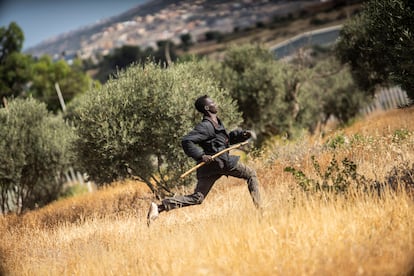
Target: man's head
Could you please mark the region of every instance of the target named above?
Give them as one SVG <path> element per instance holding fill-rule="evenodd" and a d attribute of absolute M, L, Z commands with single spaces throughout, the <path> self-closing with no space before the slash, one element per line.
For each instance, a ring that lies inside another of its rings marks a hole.
<path fill-rule="evenodd" d="M 212 99 L 207 95 L 206 95 L 199 97 L 195 102 L 195 106 L 198 111 L 206 115 L 207 115 L 210 113 L 215 114 L 217 113 L 217 109 L 216 105 Z"/>

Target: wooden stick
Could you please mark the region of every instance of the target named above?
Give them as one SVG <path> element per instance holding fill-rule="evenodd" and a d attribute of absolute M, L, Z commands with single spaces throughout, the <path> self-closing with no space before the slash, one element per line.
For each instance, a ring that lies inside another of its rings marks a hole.
<path fill-rule="evenodd" d="M 60 88 L 59 84 L 56 81 L 55 86 L 55 88 L 58 95 L 59 101 L 61 105 L 62 111 L 65 112 L 66 112 L 66 108 L 65 104 Z"/>
<path fill-rule="evenodd" d="M 213 155 L 212 158 L 213 159 L 223 154 L 224 153 L 237 148 L 248 143 L 248 141 L 244 141 L 244 142 L 239 143 L 225 149 Z M 205 162 L 201 162 L 192 168 L 181 175 L 180 177 L 183 178 L 188 175 L 192 172 L 206 164 Z"/>
<path fill-rule="evenodd" d="M 8 109 L 8 102 L 6 98 L 7 97 L 3 97 L 3 104 L 5 109 Z"/>

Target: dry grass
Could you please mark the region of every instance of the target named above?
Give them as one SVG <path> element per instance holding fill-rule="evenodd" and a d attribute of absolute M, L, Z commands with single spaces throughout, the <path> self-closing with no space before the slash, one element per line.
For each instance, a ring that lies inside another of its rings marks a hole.
<path fill-rule="evenodd" d="M 221 178 L 203 204 L 161 214 L 160 218 L 148 229 L 145 222 L 146 209 L 149 201 L 147 190 L 139 183 L 131 181 L 91 194 L 61 201 L 39 210 L 28 213 L 22 217 L 0 217 L 0 274 L 13 275 L 257 275 L 410 275 L 414 264 L 414 206 L 412 198 L 402 191 L 397 193 L 388 190 L 380 197 L 356 191 L 346 197 L 307 195 L 301 192 L 290 174 L 283 171 L 285 166 L 295 166 L 312 176 L 310 156 L 314 154 L 324 168 L 335 154 L 336 158 L 349 157 L 357 163 L 359 173 L 382 181 L 392 166 L 405 162 L 414 163 L 414 125 L 409 123 L 414 120 L 414 109 L 407 109 L 373 115 L 345 129 L 334 132 L 324 139 L 306 137 L 296 142 L 276 141 L 266 154 L 259 158 L 247 161 L 257 169 L 261 181 L 265 206 L 263 213 L 256 212 L 244 184 L 241 180 Z M 326 149 L 326 141 L 336 135 L 346 136 L 350 141 L 334 151 Z M 402 130 L 404 135 L 395 135 Z"/>

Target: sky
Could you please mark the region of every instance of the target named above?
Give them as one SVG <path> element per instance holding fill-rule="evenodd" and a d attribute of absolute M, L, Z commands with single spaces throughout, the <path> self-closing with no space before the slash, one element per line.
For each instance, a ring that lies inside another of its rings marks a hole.
<path fill-rule="evenodd" d="M 23 50 L 36 45 L 46 39 L 96 22 L 102 19 L 117 15 L 139 5 L 149 1 L 150 0 L 0 0 L 0 27 L 7 27 L 12 21 L 16 22 L 23 31 L 25 38 L 23 45 Z"/>

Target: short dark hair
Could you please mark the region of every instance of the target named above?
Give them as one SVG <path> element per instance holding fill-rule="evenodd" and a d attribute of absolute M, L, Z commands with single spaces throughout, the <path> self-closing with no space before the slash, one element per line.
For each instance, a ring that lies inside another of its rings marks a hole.
<path fill-rule="evenodd" d="M 204 114 L 206 111 L 205 109 L 206 99 L 210 97 L 207 95 L 203 95 L 205 96 L 202 96 L 196 99 L 195 104 L 195 108 L 200 112 Z"/>

